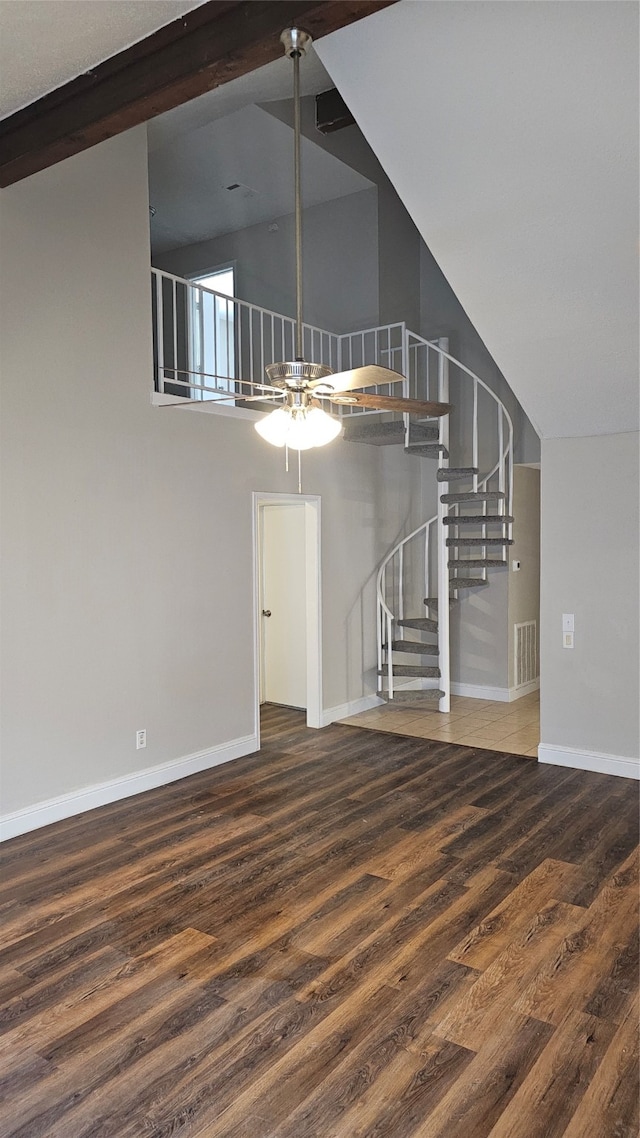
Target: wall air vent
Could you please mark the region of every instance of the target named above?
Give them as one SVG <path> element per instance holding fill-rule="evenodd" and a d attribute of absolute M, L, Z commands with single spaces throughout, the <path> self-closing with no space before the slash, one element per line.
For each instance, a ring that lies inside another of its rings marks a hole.
<path fill-rule="evenodd" d="M 537 641 L 537 621 L 522 622 L 514 625 L 514 653 L 515 675 L 515 688 L 520 687 L 532 682 L 537 679 L 539 675 Z"/>

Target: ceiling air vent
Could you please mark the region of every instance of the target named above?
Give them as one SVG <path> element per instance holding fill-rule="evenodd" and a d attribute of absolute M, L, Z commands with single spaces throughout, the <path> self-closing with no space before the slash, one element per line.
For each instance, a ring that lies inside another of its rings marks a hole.
<path fill-rule="evenodd" d="M 233 192 L 237 197 L 245 199 L 258 196 L 258 191 L 242 183 L 235 182 L 226 186 L 227 191 Z"/>

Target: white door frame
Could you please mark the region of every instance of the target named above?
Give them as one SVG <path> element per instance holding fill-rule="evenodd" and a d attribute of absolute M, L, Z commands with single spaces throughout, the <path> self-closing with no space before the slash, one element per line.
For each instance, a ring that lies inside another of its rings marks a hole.
<path fill-rule="evenodd" d="M 267 505 L 304 503 L 306 591 L 306 655 L 307 727 L 318 728 L 322 727 L 322 643 L 321 574 L 321 498 L 317 495 L 253 492 L 253 590 L 255 726 L 258 748 L 260 744 L 260 675 L 261 629 L 260 589 L 261 573 L 260 510 Z"/>

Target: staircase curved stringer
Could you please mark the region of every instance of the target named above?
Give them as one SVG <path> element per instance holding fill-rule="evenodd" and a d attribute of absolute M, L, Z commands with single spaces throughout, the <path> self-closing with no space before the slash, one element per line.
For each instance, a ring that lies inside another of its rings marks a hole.
<path fill-rule="evenodd" d="M 448 558 L 450 546 L 470 544 L 458 535 L 463 523 L 456 523 L 459 512 L 458 503 L 443 503 L 442 496 L 449 498 L 448 452 L 445 446 L 438 473 L 439 487 L 438 512 L 395 544 L 380 565 L 376 582 L 377 614 L 378 691 L 389 699 L 397 698 L 398 665 L 394 658 L 399 653 L 393 648 L 396 643 L 406 651 L 420 655 L 420 641 L 396 641 L 397 628 L 405 625 L 419 633 L 437 634 L 438 668 L 402 667 L 401 675 L 423 673 L 437 680 L 438 688 L 427 687 L 422 694 L 436 700 L 439 710 L 448 712 L 450 701 L 449 629 L 449 599 L 452 590 L 457 596 L 461 588 L 473 587 L 469 578 L 460 578 L 457 568 L 453 575 Z M 508 410 L 497 394 L 478 375 L 448 352 L 448 342 L 441 340 L 433 343 L 407 331 L 407 339 L 426 352 L 436 352 L 438 356 L 438 401 L 448 402 L 448 363 L 452 363 L 470 381 L 473 403 L 472 426 L 472 467 L 468 476 L 473 488 L 459 496 L 482 503 L 482 514 L 478 516 L 477 527 L 483 531 L 480 536 L 493 545 L 502 541 L 505 547 L 512 542 L 513 458 L 513 422 Z M 407 552 L 419 542 L 424 551 L 424 594 L 429 616 L 406 621 L 404 610 L 406 592 L 404 578 Z M 493 402 L 497 413 L 495 460 L 484 473 L 478 469 L 478 401 L 480 390 Z M 469 559 L 470 564 L 478 565 L 487 560 L 487 547 L 473 537 L 481 557 Z M 503 539 L 487 537 L 487 525 L 503 524 Z M 440 419 L 440 442 L 448 441 L 448 421 Z M 487 515 L 487 501 L 490 497 L 498 501 L 498 514 Z M 487 582 L 487 567 L 482 567 L 480 576 L 474 583 L 479 586 Z M 436 573 L 431 570 L 433 548 L 437 546 Z M 425 654 L 436 652 L 434 643 L 422 645 Z M 497 491 L 487 491 L 493 480 L 497 482 Z M 437 624 L 431 616 L 434 606 L 437 610 Z M 456 580 L 466 583 L 456 588 Z M 471 524 L 468 516 L 464 524 Z M 432 588 L 437 579 L 437 590 Z"/>

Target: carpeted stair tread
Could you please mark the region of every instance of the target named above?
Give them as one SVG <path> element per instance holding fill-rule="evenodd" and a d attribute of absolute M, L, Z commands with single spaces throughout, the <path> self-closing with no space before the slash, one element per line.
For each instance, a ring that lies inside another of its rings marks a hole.
<path fill-rule="evenodd" d="M 446 503 L 479 502 L 496 502 L 505 500 L 505 493 L 500 491 L 467 491 L 465 492 L 457 492 L 447 493 L 440 496 L 441 502 Z"/>
<path fill-rule="evenodd" d="M 445 482 L 450 480 L 470 478 L 479 473 L 479 469 L 474 467 L 462 468 L 455 468 L 444 468 L 438 471 L 436 476 L 438 482 Z"/>
<path fill-rule="evenodd" d="M 479 558 L 471 558 L 467 559 L 452 559 L 448 561 L 448 567 L 456 569 L 460 568 L 464 569 L 469 568 L 493 568 L 502 567 L 507 565 L 507 561 L 501 559 Z"/>
<path fill-rule="evenodd" d="M 423 601 L 424 605 L 430 608 L 434 608 L 437 612 L 439 602 L 437 598 L 425 598 Z M 456 598 L 450 594 L 449 599 L 450 605 L 456 602 Z"/>
<path fill-rule="evenodd" d="M 471 546 L 476 547 L 491 546 L 514 545 L 514 539 L 499 537 L 463 537 L 450 537 L 446 539 L 445 543 L 448 547 L 455 546 Z"/>
<path fill-rule="evenodd" d="M 419 704 L 429 702 L 439 701 L 443 697 L 445 693 L 439 689 L 434 688 L 419 690 L 408 690 L 400 688 L 394 691 L 393 699 L 390 700 L 387 692 L 380 692 L 378 693 L 385 701 L 393 703 L 398 702 L 407 702 Z"/>
<path fill-rule="evenodd" d="M 445 457 L 449 457 L 449 452 L 443 444 L 433 443 L 419 444 L 414 444 L 404 448 L 406 454 L 410 455 L 435 458 Z"/>
<path fill-rule="evenodd" d="M 429 420 L 421 421 L 411 418 L 409 422 L 408 442 L 411 447 L 415 443 L 438 443 L 440 438 L 440 420 Z"/>
<path fill-rule="evenodd" d="M 371 415 L 364 416 L 354 415 L 345 423 L 343 437 L 346 441 L 361 442 L 377 445 L 396 445 L 405 441 L 404 420 L 384 421 L 375 416 Z M 439 437 L 439 427 L 438 423 L 411 421 L 409 431 L 409 442 L 437 444 Z"/>
<path fill-rule="evenodd" d="M 450 589 L 454 590 L 486 586 L 489 584 L 488 580 L 480 578 L 451 577 L 450 580 Z M 473 565 L 473 562 L 464 561 L 463 565 Z M 506 564 L 503 562 L 496 562 L 500 565 Z M 451 566 L 451 561 L 448 566 Z"/>
<path fill-rule="evenodd" d="M 480 515 L 470 515 L 450 516 L 443 519 L 444 526 L 470 525 L 498 524 L 505 524 L 513 522 L 514 518 L 510 515 Z"/>
<path fill-rule="evenodd" d="M 416 629 L 424 631 L 437 632 L 438 625 L 436 621 L 429 618 L 407 618 L 403 619 L 400 619 L 396 622 L 398 626 Z"/>
<path fill-rule="evenodd" d="M 396 640 L 392 642 L 392 651 L 402 652 L 420 655 L 432 655 L 438 653 L 438 645 L 433 643 L 417 643 L 413 641 L 400 640 Z"/>
<path fill-rule="evenodd" d="M 395 676 L 414 677 L 431 677 L 439 678 L 441 674 L 439 667 L 432 665 L 394 665 L 393 672 Z"/>

